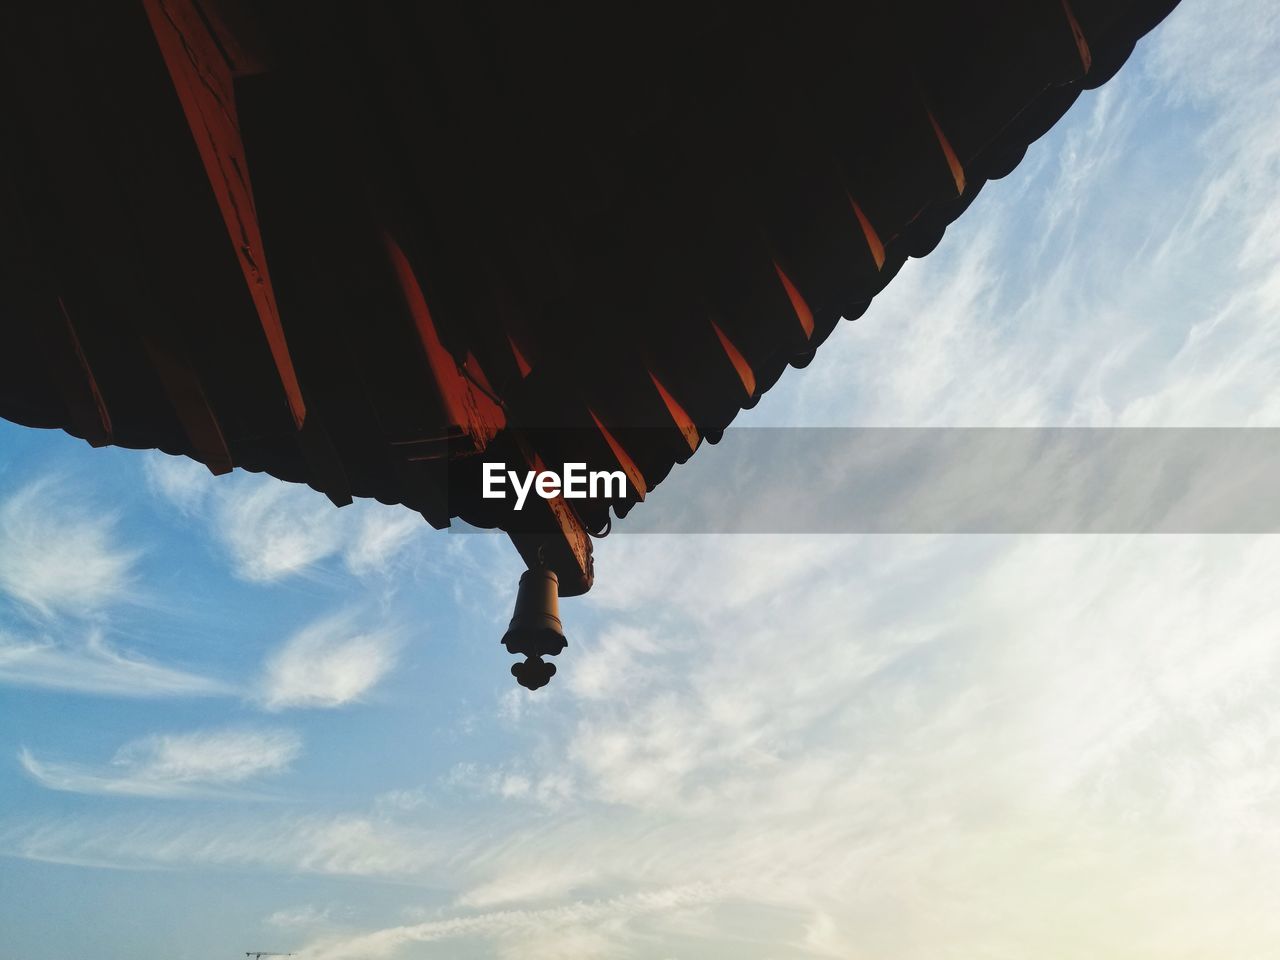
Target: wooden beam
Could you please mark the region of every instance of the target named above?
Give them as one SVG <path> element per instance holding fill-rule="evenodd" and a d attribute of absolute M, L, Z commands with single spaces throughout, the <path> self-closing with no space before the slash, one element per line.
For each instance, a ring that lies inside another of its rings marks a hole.
<path fill-rule="evenodd" d="M 588 412 L 635 491 L 639 500 L 643 501 L 648 491 L 647 483 L 638 466 L 622 445 L 608 429 L 593 410 L 588 407 Z"/>
<path fill-rule="evenodd" d="M 701 439 L 698 428 L 690 416 L 654 373 L 650 369 L 649 376 L 681 434 L 688 446 L 691 453 L 696 451 Z"/>
<path fill-rule="evenodd" d="M 963 167 L 952 146 L 942 129 L 933 112 L 929 109 L 928 117 L 940 148 L 947 163 L 956 187 L 957 195 L 965 193 L 966 177 Z"/>
<path fill-rule="evenodd" d="M 849 200 L 860 226 L 877 270 L 883 269 L 885 261 L 885 251 L 884 246 L 877 232 L 859 204 L 850 195 Z"/>
<path fill-rule="evenodd" d="M 807 302 L 782 267 L 774 259 L 773 266 L 778 278 L 784 289 L 807 339 L 811 339 L 814 331 L 814 321 L 812 312 Z"/>
<path fill-rule="evenodd" d="M 730 361 L 748 397 L 754 396 L 756 388 L 755 376 L 749 364 L 739 349 L 728 337 L 716 322 L 712 319 L 711 326 L 723 349 L 726 356 Z"/>
<path fill-rule="evenodd" d="M 71 318 L 67 311 L 62 296 L 57 296 L 57 309 L 63 323 L 52 323 L 48 325 L 52 336 L 65 342 L 58 354 L 70 358 L 71 362 L 52 359 L 54 375 L 75 425 L 91 446 L 102 447 L 112 443 L 112 424 L 108 409 Z"/>
<path fill-rule="evenodd" d="M 144 335 L 141 339 L 150 360 L 195 452 L 215 476 L 232 472 L 234 464 L 220 425 L 210 406 L 198 374 L 187 358 L 176 352 L 172 345 L 163 344 L 156 338 Z"/>
<path fill-rule="evenodd" d="M 1062 0 L 1062 7 L 1073 37 L 1084 72 L 1088 74 L 1092 67 L 1092 55 L 1088 42 L 1071 6 L 1070 0 Z"/>
<path fill-rule="evenodd" d="M 481 452 L 506 424 L 506 416 L 487 380 L 472 356 L 467 356 L 467 367 L 460 367 L 441 341 L 421 286 L 405 253 L 392 236 L 384 231 L 382 240 L 406 306 L 412 318 L 439 395 L 449 425 L 459 427 L 469 442 L 470 452 Z"/>
<path fill-rule="evenodd" d="M 269 347 L 295 426 L 301 428 L 306 416 L 306 406 L 280 320 L 258 222 L 233 93 L 233 67 L 224 54 L 226 38 L 215 38 L 193 0 L 143 0 L 143 5 L 197 147 Z M 242 47 L 240 68 L 247 71 L 252 64 Z M 218 19 L 225 33 L 227 21 Z"/>

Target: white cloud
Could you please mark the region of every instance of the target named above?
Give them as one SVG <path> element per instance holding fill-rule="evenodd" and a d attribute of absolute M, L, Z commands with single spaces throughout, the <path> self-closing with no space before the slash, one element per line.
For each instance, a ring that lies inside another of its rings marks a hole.
<path fill-rule="evenodd" d="M 622 696 L 643 680 L 644 661 L 643 654 L 656 652 L 657 646 L 646 630 L 634 627 L 615 627 L 605 631 L 597 638 L 583 641 L 575 652 L 573 672 L 567 677 L 567 685 L 576 697 L 597 700 Z"/>
<path fill-rule="evenodd" d="M 260 696 L 265 708 L 273 710 L 295 707 L 336 707 L 360 700 L 394 667 L 400 642 L 398 632 L 388 628 L 363 629 L 353 615 L 342 614 L 318 621 L 299 631 L 270 656 L 265 664 Z"/>
<path fill-rule="evenodd" d="M 268 925 L 284 929 L 291 929 L 300 928 L 313 930 L 328 924 L 331 920 L 333 913 L 333 907 L 321 908 L 311 904 L 307 904 L 299 907 L 278 910 L 266 917 L 265 921 Z"/>
<path fill-rule="evenodd" d="M 252 868 L 291 873 L 340 876 L 401 878 L 417 875 L 441 862 L 442 841 L 426 831 L 367 816 L 300 814 L 296 812 L 251 818 L 240 815 L 204 815 L 197 820 L 157 815 L 71 818 L 0 822 L 0 848 L 9 854 L 37 861 L 144 869 L 192 865 Z"/>
<path fill-rule="evenodd" d="M 421 534 L 426 528 L 426 521 L 418 514 L 405 508 L 399 509 L 380 505 L 362 504 L 362 508 L 355 518 L 354 529 L 347 542 L 344 552 L 344 563 L 353 574 L 363 576 L 386 571 L 391 563 L 405 548 L 415 535 Z"/>
<path fill-rule="evenodd" d="M 425 788 L 420 786 L 412 789 L 398 789 L 387 791 L 377 796 L 374 803 L 375 809 L 382 811 L 396 811 L 405 812 L 415 810 L 429 803 L 430 798 Z"/>
<path fill-rule="evenodd" d="M 511 870 L 492 880 L 464 892 L 457 898 L 457 907 L 469 909 L 488 909 L 498 906 L 517 904 L 542 903 L 566 897 L 577 891 L 597 884 L 600 879 L 595 869 L 575 860 L 559 864 L 553 863 L 531 865 L 525 869 Z"/>
<path fill-rule="evenodd" d="M 906 960 L 965 955 L 1197 957 L 1228 948 L 1232 956 L 1262 955 L 1280 931 L 1266 898 L 1280 853 L 1280 832 L 1272 806 L 1280 760 L 1280 716 L 1270 701 L 1280 677 L 1280 599 L 1269 587 L 1280 575 L 1280 541 L 1265 537 L 815 537 L 808 551 L 794 537 L 689 538 L 649 550 L 645 538 L 611 538 L 600 549 L 600 575 L 625 569 L 664 589 L 652 572 L 678 562 L 688 583 L 663 604 L 663 625 L 634 654 L 644 678 L 626 699 L 563 696 L 512 744 L 505 769 L 461 771 L 456 782 L 486 791 L 485 803 L 380 806 L 380 815 L 184 824 L 133 821 L 20 825 L 0 834 L 6 850 L 46 859 L 155 865 L 210 864 L 407 879 L 432 889 L 457 890 L 458 914 L 340 939 L 303 925 L 317 957 L 416 955 L 442 939 L 492 954 L 570 946 L 611 956 L 893 956 Z M 599 905 L 689 885 L 715 892 L 695 906 L 639 912 Z M 750 562 L 767 574 L 775 559 L 784 573 L 781 590 L 763 574 L 749 593 L 717 590 L 725 571 Z M 556 807 L 529 807 L 538 780 L 569 771 L 577 788 Z M 619 627 L 648 623 L 656 600 L 642 590 L 633 604 L 606 611 Z"/>
<path fill-rule="evenodd" d="M 102 695 L 146 698 L 157 697 L 224 695 L 232 692 L 230 687 L 218 680 L 152 662 L 133 653 L 118 649 L 105 640 L 100 631 L 92 630 L 80 644 L 46 638 L 20 638 L 0 630 L 0 683 Z"/>
<path fill-rule="evenodd" d="M 568 764 L 557 770 L 543 770 L 531 775 L 522 761 L 496 767 L 487 767 L 468 762 L 455 765 L 442 780 L 444 786 L 460 789 L 470 793 L 499 797 L 505 800 L 519 800 L 532 802 L 549 809 L 559 808 L 575 797 L 575 785 Z"/>
<path fill-rule="evenodd" d="M 215 532 L 227 550 L 238 575 L 249 581 L 271 582 L 303 571 L 338 551 L 343 541 L 342 520 L 328 501 L 314 491 L 293 487 L 270 478 L 264 478 L 258 482 L 240 483 L 219 500 L 211 520 Z"/>
<path fill-rule="evenodd" d="M 145 467 L 151 489 L 194 520 L 205 524 L 226 553 L 237 576 L 250 582 L 271 583 L 307 573 L 335 558 L 353 575 L 364 577 L 388 572 L 412 542 L 430 528 L 422 517 L 404 507 L 392 507 L 363 499 L 339 510 L 322 495 L 304 485 L 285 483 L 269 476 L 239 473 L 223 478 L 212 478 L 198 463 L 153 453 Z"/>
<path fill-rule="evenodd" d="M 95 767 L 78 764 L 41 761 L 24 747 L 18 757 L 26 772 L 45 787 L 66 792 L 169 798 L 215 794 L 229 786 L 238 785 L 256 777 L 284 772 L 301 753 L 302 744 L 298 734 L 288 730 L 225 729 L 150 736 L 122 745 L 108 767 Z"/>
<path fill-rule="evenodd" d="M 116 515 L 109 511 L 101 511 L 68 496 L 55 481 L 45 479 L 22 488 L 0 504 L 0 590 L 46 616 L 64 613 L 82 615 L 127 598 L 138 553 L 117 544 Z"/>
<path fill-rule="evenodd" d="M 676 559 L 694 583 L 667 606 L 670 621 L 703 637 L 703 650 L 666 658 L 660 634 L 645 659 L 648 678 L 626 702 L 583 698 L 558 721 L 545 717 L 522 771 L 463 770 L 455 781 L 524 802 L 538 777 L 571 766 L 580 787 L 575 799 L 529 822 L 484 810 L 452 839 L 455 884 L 474 878 L 459 904 L 557 903 L 581 888 L 662 890 L 676 883 L 707 884 L 718 892 L 702 922 L 658 912 L 643 930 L 594 916 L 538 930 L 548 948 L 589 933 L 609 955 L 641 954 L 653 945 L 695 956 L 844 956 L 935 957 L 949 944 L 963 945 L 965 954 L 1075 956 L 1074 949 L 1139 957 L 1196 957 L 1229 943 L 1233 955 L 1248 955 L 1280 934 L 1262 895 L 1280 849 L 1280 830 L 1270 808 L 1280 756 L 1280 715 L 1269 702 L 1280 675 L 1274 632 L 1280 601 L 1266 586 L 1280 576 L 1280 545 L 1266 537 L 817 538 L 841 547 L 792 556 L 786 590 L 776 596 L 762 580 L 753 597 L 721 596 L 713 586 L 744 551 L 767 570 L 777 537 L 692 539 Z M 317 957 L 413 953 L 413 944 L 443 938 L 491 941 L 498 952 L 521 940 L 524 911 L 501 911 L 480 922 L 466 916 L 314 945 Z M 647 553 L 621 537 L 601 550 L 601 572 L 672 563 L 671 550 Z M 617 618 L 647 620 L 653 601 L 643 595 Z M 760 940 L 734 938 L 743 929 L 756 929 Z"/>
<path fill-rule="evenodd" d="M 699 907 L 715 900 L 718 892 L 700 885 L 683 885 L 660 890 L 619 896 L 598 901 L 584 901 L 538 910 L 509 910 L 461 916 L 386 929 L 358 937 L 334 939 L 314 945 L 300 953 L 304 960 L 353 960 L 357 957 L 389 957 L 408 945 L 472 938 L 498 941 L 505 948 L 502 954 L 530 957 L 600 957 L 613 955 L 613 938 L 600 935 L 596 930 L 622 927 L 628 922 L 652 914 L 672 914 Z"/>
<path fill-rule="evenodd" d="M 150 489 L 186 513 L 193 513 L 201 508 L 213 489 L 215 478 L 204 465 L 187 457 L 167 455 L 156 451 L 147 456 L 143 463 L 145 475 Z"/>

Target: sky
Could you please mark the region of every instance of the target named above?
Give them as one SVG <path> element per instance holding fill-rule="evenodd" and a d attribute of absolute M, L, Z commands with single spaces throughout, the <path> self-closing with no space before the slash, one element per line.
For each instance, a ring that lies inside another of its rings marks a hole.
<path fill-rule="evenodd" d="M 338 511 L 314 491 L 239 472 L 224 478 L 162 454 L 106 449 L 0 421 L 0 954 L 16 958 L 233 958 L 248 950 L 298 951 L 311 960 L 450 958 L 851 958 L 855 960 L 1273 957 L 1280 932 L 1280 712 L 1280 538 L 1262 535 L 626 535 L 624 522 L 596 546 L 597 586 L 561 607 L 570 642 L 551 685 L 532 694 L 514 685 L 500 644 L 521 565 L 504 537 L 433 532 L 416 514 L 363 501 Z M 1268 0 L 1186 0 L 1108 86 L 1085 96 L 1009 178 L 989 185 L 929 258 L 910 262 L 861 320 L 839 327 L 806 371 L 791 371 L 740 424 L 783 426 L 1280 426 L 1280 21 Z M 715 471 L 715 448 L 705 448 L 683 469 Z"/>

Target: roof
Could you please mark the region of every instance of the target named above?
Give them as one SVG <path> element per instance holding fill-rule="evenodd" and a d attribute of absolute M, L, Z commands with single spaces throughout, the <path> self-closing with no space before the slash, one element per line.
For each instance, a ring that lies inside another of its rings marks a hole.
<path fill-rule="evenodd" d="M 1006 175 L 1084 90 L 1106 82 L 1175 2 L 1164 0 L 1027 0 L 765 5 L 706 3 L 661 9 L 639 4 L 419 4 L 145 0 L 133 5 L 51 0 L 6 8 L 0 110 L 11 144 L 0 160 L 0 240 L 6 348 L 0 352 L 0 415 L 31 426 L 61 428 L 92 443 L 162 450 L 199 459 L 217 474 L 239 467 L 310 485 L 340 505 L 359 495 L 413 508 L 438 527 L 455 519 L 507 530 L 528 562 L 544 557 L 570 596 L 591 586 L 590 534 L 602 531 L 773 385 L 788 366 L 804 367 L 841 318 L 857 319 L 909 256 L 926 256 L 987 181 Z M 481 462 L 624 470 L 630 486 L 622 499 L 537 503 L 522 513 L 478 495 Z"/>

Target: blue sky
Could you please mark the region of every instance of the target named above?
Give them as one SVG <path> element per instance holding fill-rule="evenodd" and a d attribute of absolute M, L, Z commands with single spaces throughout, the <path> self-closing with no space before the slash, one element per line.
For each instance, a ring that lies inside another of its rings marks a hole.
<path fill-rule="evenodd" d="M 1266 536 L 625 536 L 598 542 L 596 590 L 562 606 L 571 643 L 554 683 L 533 695 L 514 686 L 499 642 L 521 565 L 503 537 L 434 532 L 409 512 L 363 503 L 338 511 L 313 492 L 242 473 L 218 479 L 162 454 L 92 449 L 63 435 L 0 426 L 0 947 L 13 958 L 232 957 L 247 949 L 301 950 L 317 960 L 438 957 L 873 958 L 1264 956 L 1280 938 L 1280 921 L 1266 893 L 1280 882 L 1279 543 Z M 862 320 L 838 329 L 807 371 L 790 373 L 742 422 L 761 425 L 1280 426 L 1280 113 L 1280 26 L 1265 0 L 1186 0 L 1109 86 L 1084 98 L 1011 177 L 989 186 L 930 258 L 911 262 Z M 715 471 L 714 447 L 685 469 Z"/>

